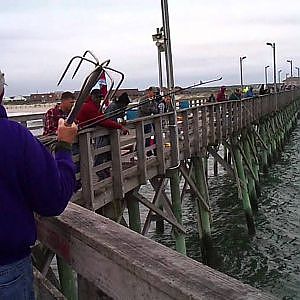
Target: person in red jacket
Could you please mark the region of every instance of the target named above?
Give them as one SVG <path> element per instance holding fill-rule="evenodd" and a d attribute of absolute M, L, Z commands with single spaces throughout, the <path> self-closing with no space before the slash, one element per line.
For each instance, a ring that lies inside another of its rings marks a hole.
<path fill-rule="evenodd" d="M 99 111 L 100 107 L 101 100 L 103 99 L 100 89 L 94 89 L 83 105 L 77 117 L 79 127 L 97 125 L 110 129 L 119 129 L 123 135 L 128 134 L 128 130 L 125 127 L 110 119 L 105 119 L 105 116 L 103 112 Z M 111 154 L 107 152 L 106 153 L 98 154 L 95 158 L 94 162 L 94 166 L 97 166 L 111 160 Z M 105 137 L 97 137 L 95 140 L 95 148 L 100 148 L 109 145 L 109 140 Z M 110 169 L 106 169 L 96 172 L 100 181 L 110 176 Z"/>
<path fill-rule="evenodd" d="M 98 125 L 110 129 L 120 129 L 122 134 L 127 135 L 128 131 L 125 127 L 110 119 L 105 119 L 105 116 L 103 112 L 99 111 L 100 107 L 101 100 L 103 99 L 100 89 L 94 89 L 88 97 L 82 107 L 77 117 L 79 127 L 91 125 Z"/>
<path fill-rule="evenodd" d="M 218 102 L 222 102 L 227 100 L 226 97 L 225 93 L 226 89 L 225 85 L 224 87 L 223 85 L 220 89 L 220 90 L 217 95 L 216 101 Z"/>

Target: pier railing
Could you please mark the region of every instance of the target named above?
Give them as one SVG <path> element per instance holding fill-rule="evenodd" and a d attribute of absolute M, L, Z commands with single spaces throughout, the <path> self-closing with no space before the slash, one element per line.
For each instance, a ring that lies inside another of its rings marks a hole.
<path fill-rule="evenodd" d="M 117 300 L 136 299 L 176 299 L 180 300 L 203 299 L 274 299 L 274 298 L 219 272 L 140 235 L 106 218 L 70 202 L 65 212 L 59 217 L 53 218 L 37 218 L 38 240 L 66 261 L 78 274 L 78 299 L 113 299 Z M 111 298 L 98 297 L 104 293 Z M 46 289 L 47 285 L 40 285 L 40 289 Z M 44 266 L 44 274 L 48 272 Z"/>
<path fill-rule="evenodd" d="M 154 115 L 130 121 L 126 125 L 130 132 L 130 136 L 120 136 L 119 130 L 110 130 L 100 127 L 91 128 L 81 131 L 78 138 L 80 153 L 74 156 L 74 161 L 80 164 L 80 172 L 76 175 L 77 179 L 81 179 L 82 187 L 73 197 L 75 202 L 93 210 L 99 209 L 114 200 L 123 199 L 126 193 L 141 185 L 145 184 L 148 180 L 158 175 L 163 175 L 171 165 L 171 156 L 172 142 L 170 136 L 169 124 L 171 113 L 160 115 Z M 240 101 L 227 101 L 196 106 L 181 110 L 177 112 L 180 155 L 180 160 L 184 160 L 200 154 L 202 149 L 219 143 L 227 139 L 234 133 L 238 133 L 244 128 L 250 125 L 290 104 L 295 98 L 300 96 L 300 88 L 295 90 L 280 92 L 276 95 L 270 94 L 253 98 L 247 98 Z M 42 115 L 31 115 L 29 116 L 15 117 L 11 118 L 26 125 L 29 120 L 41 119 Z M 94 165 L 95 156 L 100 156 L 101 163 Z M 144 130 L 144 126 L 150 126 L 151 131 L 146 134 Z M 104 146 L 97 148 L 96 145 L 100 138 Z"/>

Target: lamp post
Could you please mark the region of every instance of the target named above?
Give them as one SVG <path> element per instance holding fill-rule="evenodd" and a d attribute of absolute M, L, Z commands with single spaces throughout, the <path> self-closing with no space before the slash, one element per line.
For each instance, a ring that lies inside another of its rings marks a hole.
<path fill-rule="evenodd" d="M 299 72 L 300 74 L 300 68 L 299 67 L 295 67 L 295 70 L 296 68 L 298 75 L 298 79 L 300 76 Z"/>
<path fill-rule="evenodd" d="M 292 60 L 287 60 L 288 63 L 290 63 L 290 68 L 291 72 L 290 73 L 290 77 L 293 77 L 293 73 L 292 64 Z"/>
<path fill-rule="evenodd" d="M 242 56 L 244 57 L 240 57 L 240 74 L 241 88 L 241 92 L 243 92 L 243 68 L 242 63 L 245 58 L 246 60 L 246 56 Z"/>
<path fill-rule="evenodd" d="M 266 45 L 271 46 L 273 50 L 273 71 L 274 87 L 274 93 L 278 92 L 277 91 L 276 76 L 276 62 L 275 47 L 275 43 L 273 42 L 274 43 L 267 42 Z"/>
<path fill-rule="evenodd" d="M 265 83 L 267 89 L 268 82 L 267 69 L 271 66 L 268 65 L 266 66 L 265 67 Z"/>
<path fill-rule="evenodd" d="M 281 81 L 281 77 L 280 77 L 282 70 L 279 70 L 278 73 L 278 82 L 280 85 Z"/>
<path fill-rule="evenodd" d="M 165 51 L 164 37 L 163 26 L 162 28 L 158 28 L 156 29 L 156 33 L 152 35 L 152 38 L 155 43 L 156 47 L 157 45 L 158 55 L 158 70 L 159 84 L 160 90 L 161 92 L 163 87 L 162 68 L 162 64 L 161 53 Z"/>
<path fill-rule="evenodd" d="M 172 100 L 173 108 L 173 112 L 170 116 L 169 122 L 171 145 L 172 145 L 171 158 L 171 162 L 172 166 L 168 169 L 169 173 L 170 181 L 170 185 L 172 200 L 172 206 L 174 214 L 178 222 L 181 223 L 182 221 L 181 203 L 179 185 L 179 170 L 180 162 L 179 153 L 178 130 L 177 119 L 176 106 L 176 102 L 173 94 Z M 165 40 L 165 57 L 166 61 L 167 81 L 167 86 L 169 90 L 174 89 L 174 83 L 173 68 L 172 57 L 171 42 L 169 21 L 168 2 L 167 0 L 161 0 L 162 16 Z M 186 254 L 186 249 L 184 236 L 180 233 L 175 232 L 175 249 L 183 254 Z"/>

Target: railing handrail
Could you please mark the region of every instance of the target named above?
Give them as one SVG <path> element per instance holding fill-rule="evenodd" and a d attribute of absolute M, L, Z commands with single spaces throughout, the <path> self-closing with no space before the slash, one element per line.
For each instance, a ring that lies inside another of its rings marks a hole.
<path fill-rule="evenodd" d="M 178 253 L 171 249 L 138 234 L 104 217 L 77 205 L 70 203 L 62 215 L 54 218 L 37 218 L 37 224 L 39 241 L 63 258 L 75 271 L 89 281 L 94 289 L 100 289 L 115 300 L 132 299 L 166 299 L 170 300 L 213 299 L 274 299 L 274 298 L 254 288 Z"/>

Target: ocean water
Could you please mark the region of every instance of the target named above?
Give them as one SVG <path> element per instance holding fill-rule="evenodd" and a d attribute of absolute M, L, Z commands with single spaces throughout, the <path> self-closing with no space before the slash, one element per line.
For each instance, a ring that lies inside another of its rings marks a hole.
<path fill-rule="evenodd" d="M 282 299 L 300 299 L 300 150 L 300 121 L 298 126 L 291 136 L 279 161 L 270 168 L 267 175 L 262 176 L 262 193 L 259 199 L 259 209 L 255 216 L 256 236 L 250 237 L 247 233 L 247 228 L 241 202 L 237 199 L 237 191 L 232 181 L 221 169 L 218 176 L 209 175 L 210 200 L 213 220 L 212 229 L 212 236 L 216 252 L 214 268 L 259 289 L 270 293 Z M 187 252 L 188 256 L 201 262 L 200 244 L 198 239 L 197 224 L 193 199 L 189 195 L 185 197 L 183 209 L 183 221 L 188 233 L 186 237 Z M 153 239 L 174 249 L 174 241 L 170 235 L 171 227 L 166 225 L 165 234 L 156 234 L 153 225 L 148 236 Z M 151 190 L 147 186 L 142 189 L 149 196 L 153 195 Z M 212 174 L 212 165 L 210 165 L 210 174 Z"/>

